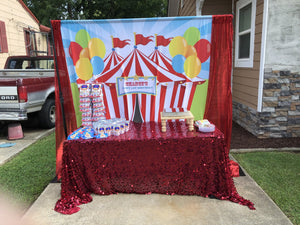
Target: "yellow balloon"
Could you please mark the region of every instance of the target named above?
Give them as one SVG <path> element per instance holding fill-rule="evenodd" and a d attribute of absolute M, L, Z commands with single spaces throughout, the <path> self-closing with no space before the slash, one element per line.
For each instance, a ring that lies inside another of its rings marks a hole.
<path fill-rule="evenodd" d="M 197 52 L 194 46 L 188 45 L 187 48 L 187 50 L 184 56 L 186 57 L 184 58 L 188 58 L 190 56 L 196 55 L 197 57 Z"/>
<path fill-rule="evenodd" d="M 91 64 L 89 59 L 87 58 L 80 58 L 77 62 L 75 66 L 76 73 L 80 79 L 87 81 L 88 80 L 92 78 L 93 69 L 92 64 Z"/>
<path fill-rule="evenodd" d="M 201 62 L 198 57 L 193 55 L 194 56 L 190 56 L 185 60 L 184 65 L 184 69 L 185 73 L 188 77 L 193 78 L 197 76 L 200 73 L 201 69 Z"/>
<path fill-rule="evenodd" d="M 176 36 L 176 37 L 172 39 L 169 45 L 169 52 L 172 57 L 173 57 L 179 54 L 184 55 L 185 55 L 186 51 L 187 51 L 187 47 L 188 45 L 184 37 L 180 36 Z"/>
<path fill-rule="evenodd" d="M 104 58 L 106 51 L 104 43 L 101 39 L 97 38 L 93 38 L 89 40 L 88 46 L 90 58 L 93 58 L 94 56 L 98 56 L 102 58 Z"/>
<path fill-rule="evenodd" d="M 89 49 L 87 48 L 83 48 L 80 53 L 79 56 L 79 58 L 89 58 Z"/>

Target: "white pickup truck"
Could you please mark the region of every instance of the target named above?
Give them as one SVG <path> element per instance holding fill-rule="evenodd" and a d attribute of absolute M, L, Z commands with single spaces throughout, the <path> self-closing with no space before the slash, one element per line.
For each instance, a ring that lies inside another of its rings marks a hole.
<path fill-rule="evenodd" d="M 53 56 L 38 56 L 34 57 L 26 56 L 11 56 L 7 59 L 4 70 L 0 70 L 0 122 L 19 121 L 27 120 L 30 114 L 33 114 L 38 117 L 40 126 L 44 128 L 51 128 L 55 126 L 55 96 L 54 65 Z"/>

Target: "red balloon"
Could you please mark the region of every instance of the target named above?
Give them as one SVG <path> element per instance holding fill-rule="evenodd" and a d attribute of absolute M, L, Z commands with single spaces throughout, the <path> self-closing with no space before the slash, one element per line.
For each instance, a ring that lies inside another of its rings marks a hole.
<path fill-rule="evenodd" d="M 209 58 L 211 50 L 211 46 L 210 42 L 206 39 L 200 39 L 194 46 L 197 52 L 197 55 L 201 62 L 202 63 L 204 62 Z"/>
<path fill-rule="evenodd" d="M 74 66 L 75 65 L 79 58 L 81 50 L 82 50 L 82 47 L 76 42 L 71 42 L 69 48 L 69 53 L 73 61 Z"/>

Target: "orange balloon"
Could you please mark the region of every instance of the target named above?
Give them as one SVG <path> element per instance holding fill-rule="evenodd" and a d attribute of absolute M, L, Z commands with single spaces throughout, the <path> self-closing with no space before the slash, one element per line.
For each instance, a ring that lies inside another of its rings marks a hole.
<path fill-rule="evenodd" d="M 197 55 L 197 52 L 194 46 L 188 45 L 187 48 L 187 50 L 184 56 L 186 57 L 184 58 L 188 58 L 188 57 L 193 55 Z"/>
<path fill-rule="evenodd" d="M 198 55 L 192 55 L 194 56 L 189 56 L 185 61 L 184 65 L 184 69 L 185 73 L 188 77 L 193 78 L 197 76 L 200 72 L 201 70 L 201 62 L 197 56 Z"/>
<path fill-rule="evenodd" d="M 89 58 L 89 49 L 87 48 L 83 48 L 80 53 L 79 58 Z"/>

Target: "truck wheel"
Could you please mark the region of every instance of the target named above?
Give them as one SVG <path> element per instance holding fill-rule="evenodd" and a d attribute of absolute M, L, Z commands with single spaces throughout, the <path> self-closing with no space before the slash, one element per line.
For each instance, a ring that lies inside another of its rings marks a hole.
<path fill-rule="evenodd" d="M 51 128 L 55 126 L 55 100 L 53 99 L 47 99 L 42 108 L 40 112 L 39 111 L 39 116 L 40 126 L 43 128 Z"/>

